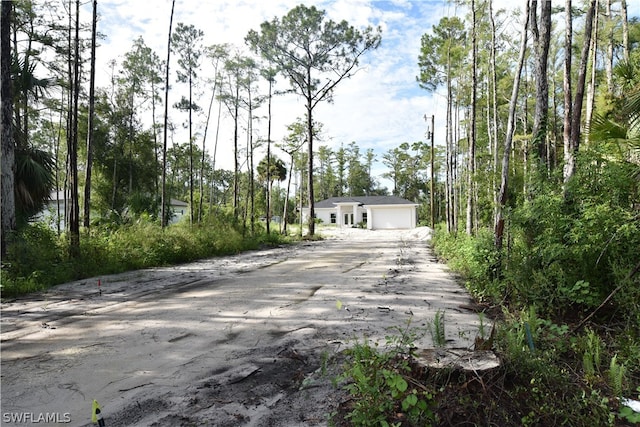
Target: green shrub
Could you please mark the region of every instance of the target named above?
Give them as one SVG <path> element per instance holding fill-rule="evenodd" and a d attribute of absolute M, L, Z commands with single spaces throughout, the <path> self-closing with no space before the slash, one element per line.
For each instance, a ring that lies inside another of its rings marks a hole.
<path fill-rule="evenodd" d="M 496 348 L 501 357 L 504 380 L 504 392 L 513 400 L 516 410 L 523 415 L 516 425 L 531 426 L 561 425 L 582 426 L 609 426 L 614 425 L 615 416 L 611 413 L 611 399 L 598 381 L 584 382 L 578 369 L 570 364 L 571 358 L 570 347 L 566 342 L 568 338 L 568 329 L 537 317 L 535 311 L 527 310 L 518 317 L 508 317 L 498 330 Z M 596 359 L 600 357 L 600 342 L 592 338 L 589 362 L 595 372 L 599 363 Z M 530 324 L 532 339 L 535 344 L 535 351 L 531 351 L 526 342 L 525 324 Z"/>
<path fill-rule="evenodd" d="M 436 420 L 432 411 L 433 401 L 433 393 L 411 381 L 410 375 L 411 371 L 408 360 L 415 335 L 408 329 L 399 331 L 399 335 L 386 337 L 386 347 L 382 350 L 377 342 L 372 344 L 365 338 L 363 342 L 358 342 L 347 351 L 348 361 L 338 380 L 346 383 L 344 387 L 353 399 L 346 417 L 353 426 L 399 426 L 405 422 L 411 425 L 428 427 Z"/>
<path fill-rule="evenodd" d="M 476 236 L 469 236 L 463 233 L 455 235 L 447 233 L 441 225 L 436 228 L 433 239 L 433 243 L 436 254 L 447 261 L 449 267 L 464 278 L 467 289 L 479 300 L 499 298 L 503 291 L 500 282 L 496 280 L 496 270 L 498 255 L 494 245 L 493 235 L 491 231 L 486 229 L 480 230 Z"/>
<path fill-rule="evenodd" d="M 94 226 L 88 234 L 81 235 L 80 253 L 78 259 L 70 260 L 68 242 L 65 235 L 60 236 L 43 224 L 32 224 L 21 229 L 9 247 L 8 256 L 4 261 L 1 273 L 3 297 L 10 297 L 41 290 L 57 284 L 83 278 L 157 266 L 177 264 L 204 258 L 237 253 L 249 249 L 256 249 L 263 245 L 275 245 L 289 241 L 276 233 L 244 237 L 238 225 L 234 223 L 231 217 L 221 212 L 216 216 L 210 216 L 200 225 L 191 226 L 185 222 L 162 229 L 156 222 L 142 218 L 133 223 L 117 226 L 110 224 L 104 227 Z"/>
<path fill-rule="evenodd" d="M 66 259 L 64 239 L 57 236 L 55 232 L 44 224 L 30 224 L 21 228 L 16 234 L 8 247 L 7 257 L 3 259 L 2 270 L 2 296 L 6 298 L 42 290 L 53 285 L 75 279 L 74 265 Z"/>

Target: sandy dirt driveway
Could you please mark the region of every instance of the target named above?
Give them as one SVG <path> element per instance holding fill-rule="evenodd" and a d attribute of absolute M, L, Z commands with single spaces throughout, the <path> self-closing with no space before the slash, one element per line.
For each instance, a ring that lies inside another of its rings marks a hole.
<path fill-rule="evenodd" d="M 351 229 L 327 234 L 324 240 L 206 260 L 176 267 L 151 269 L 64 284 L 42 294 L 1 304 L 1 425 L 90 425 L 92 399 L 99 401 L 107 426 L 319 426 L 328 424 L 328 418 L 346 396 L 332 383 L 340 367 L 340 352 L 365 336 L 383 342 L 392 327 L 425 329 L 438 309 L 445 313 L 448 347 L 471 347 L 478 328 L 478 315 L 467 308 L 470 298 L 443 265 L 436 262 L 428 246 L 429 228 L 402 231 L 375 231 Z M 420 347 L 432 347 L 429 333 L 415 343 Z"/>

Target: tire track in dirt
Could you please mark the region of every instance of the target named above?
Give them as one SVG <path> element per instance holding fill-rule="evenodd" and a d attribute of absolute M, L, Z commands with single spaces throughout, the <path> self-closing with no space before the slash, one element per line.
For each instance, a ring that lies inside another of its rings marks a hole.
<path fill-rule="evenodd" d="M 383 340 L 391 328 L 405 327 L 409 319 L 417 326 L 424 326 L 438 309 L 445 309 L 451 324 L 447 337 L 456 345 L 467 346 L 477 322 L 473 313 L 458 309 L 461 302 L 470 300 L 442 266 L 433 263 L 423 234 L 347 230 L 337 238 L 227 258 L 208 260 L 168 269 L 148 270 L 104 279 L 102 297 L 96 297 L 80 283 L 64 285 L 38 297 L 40 301 L 17 301 L 2 305 L 14 330 L 2 331 L 2 411 L 69 412 L 72 426 L 90 425 L 87 415 L 93 398 L 99 400 L 109 427 L 136 425 L 172 426 L 177 425 L 259 426 L 326 425 L 327 414 L 339 404 L 342 394 L 330 384 L 340 368 L 341 351 L 358 337 Z M 24 320 L 25 312 L 36 312 L 40 317 Z M 38 327 L 38 322 L 45 322 L 50 328 Z M 419 345 L 430 346 L 427 338 Z"/>

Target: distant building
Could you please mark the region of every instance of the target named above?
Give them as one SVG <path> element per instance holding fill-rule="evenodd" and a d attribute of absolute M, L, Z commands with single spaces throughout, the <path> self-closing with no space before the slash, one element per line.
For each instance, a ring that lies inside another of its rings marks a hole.
<path fill-rule="evenodd" d="M 320 220 L 325 224 L 335 225 L 339 227 L 353 227 L 360 224 L 369 229 L 411 229 L 417 226 L 417 204 L 408 200 L 394 196 L 361 196 L 359 197 L 335 197 L 317 202 L 314 206 L 315 218 Z M 309 214 L 309 207 L 302 209 L 303 220 L 307 222 Z"/>
<path fill-rule="evenodd" d="M 65 208 L 69 207 L 69 200 L 65 195 L 65 191 L 53 191 L 50 195 L 49 199 L 42 210 L 31 219 L 32 222 L 43 222 L 48 224 L 52 229 L 57 230 L 58 220 L 60 225 L 60 230 L 65 230 L 66 225 L 65 220 Z M 172 216 L 169 222 L 171 224 L 179 222 L 183 216 L 189 215 L 189 206 L 186 202 L 176 199 L 170 199 L 169 208 Z"/>
<path fill-rule="evenodd" d="M 185 215 L 189 216 L 189 207 L 188 203 L 180 200 L 174 199 L 170 199 L 169 208 L 172 214 L 169 224 L 173 224 L 179 222 Z"/>

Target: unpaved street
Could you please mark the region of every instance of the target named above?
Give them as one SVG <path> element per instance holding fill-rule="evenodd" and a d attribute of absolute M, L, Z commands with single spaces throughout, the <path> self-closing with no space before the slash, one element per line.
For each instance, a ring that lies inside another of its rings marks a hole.
<path fill-rule="evenodd" d="M 158 426 L 200 425 L 223 426 L 304 426 L 327 425 L 327 417 L 343 397 L 330 383 L 337 369 L 334 355 L 365 336 L 383 341 L 392 326 L 424 328 L 439 310 L 444 310 L 448 347 L 472 347 L 479 316 L 466 308 L 470 298 L 442 265 L 436 262 L 427 245 L 428 228 L 403 231 L 344 230 L 325 240 L 213 259 L 176 267 L 145 270 L 65 284 L 46 293 L 2 304 L 1 425 L 32 425 L 27 421 L 42 415 L 58 417 L 59 424 L 41 422 L 33 425 L 91 425 L 91 404 L 94 398 L 101 404 L 107 426 L 153 425 Z M 428 333 L 417 343 L 418 347 L 432 347 Z"/>

